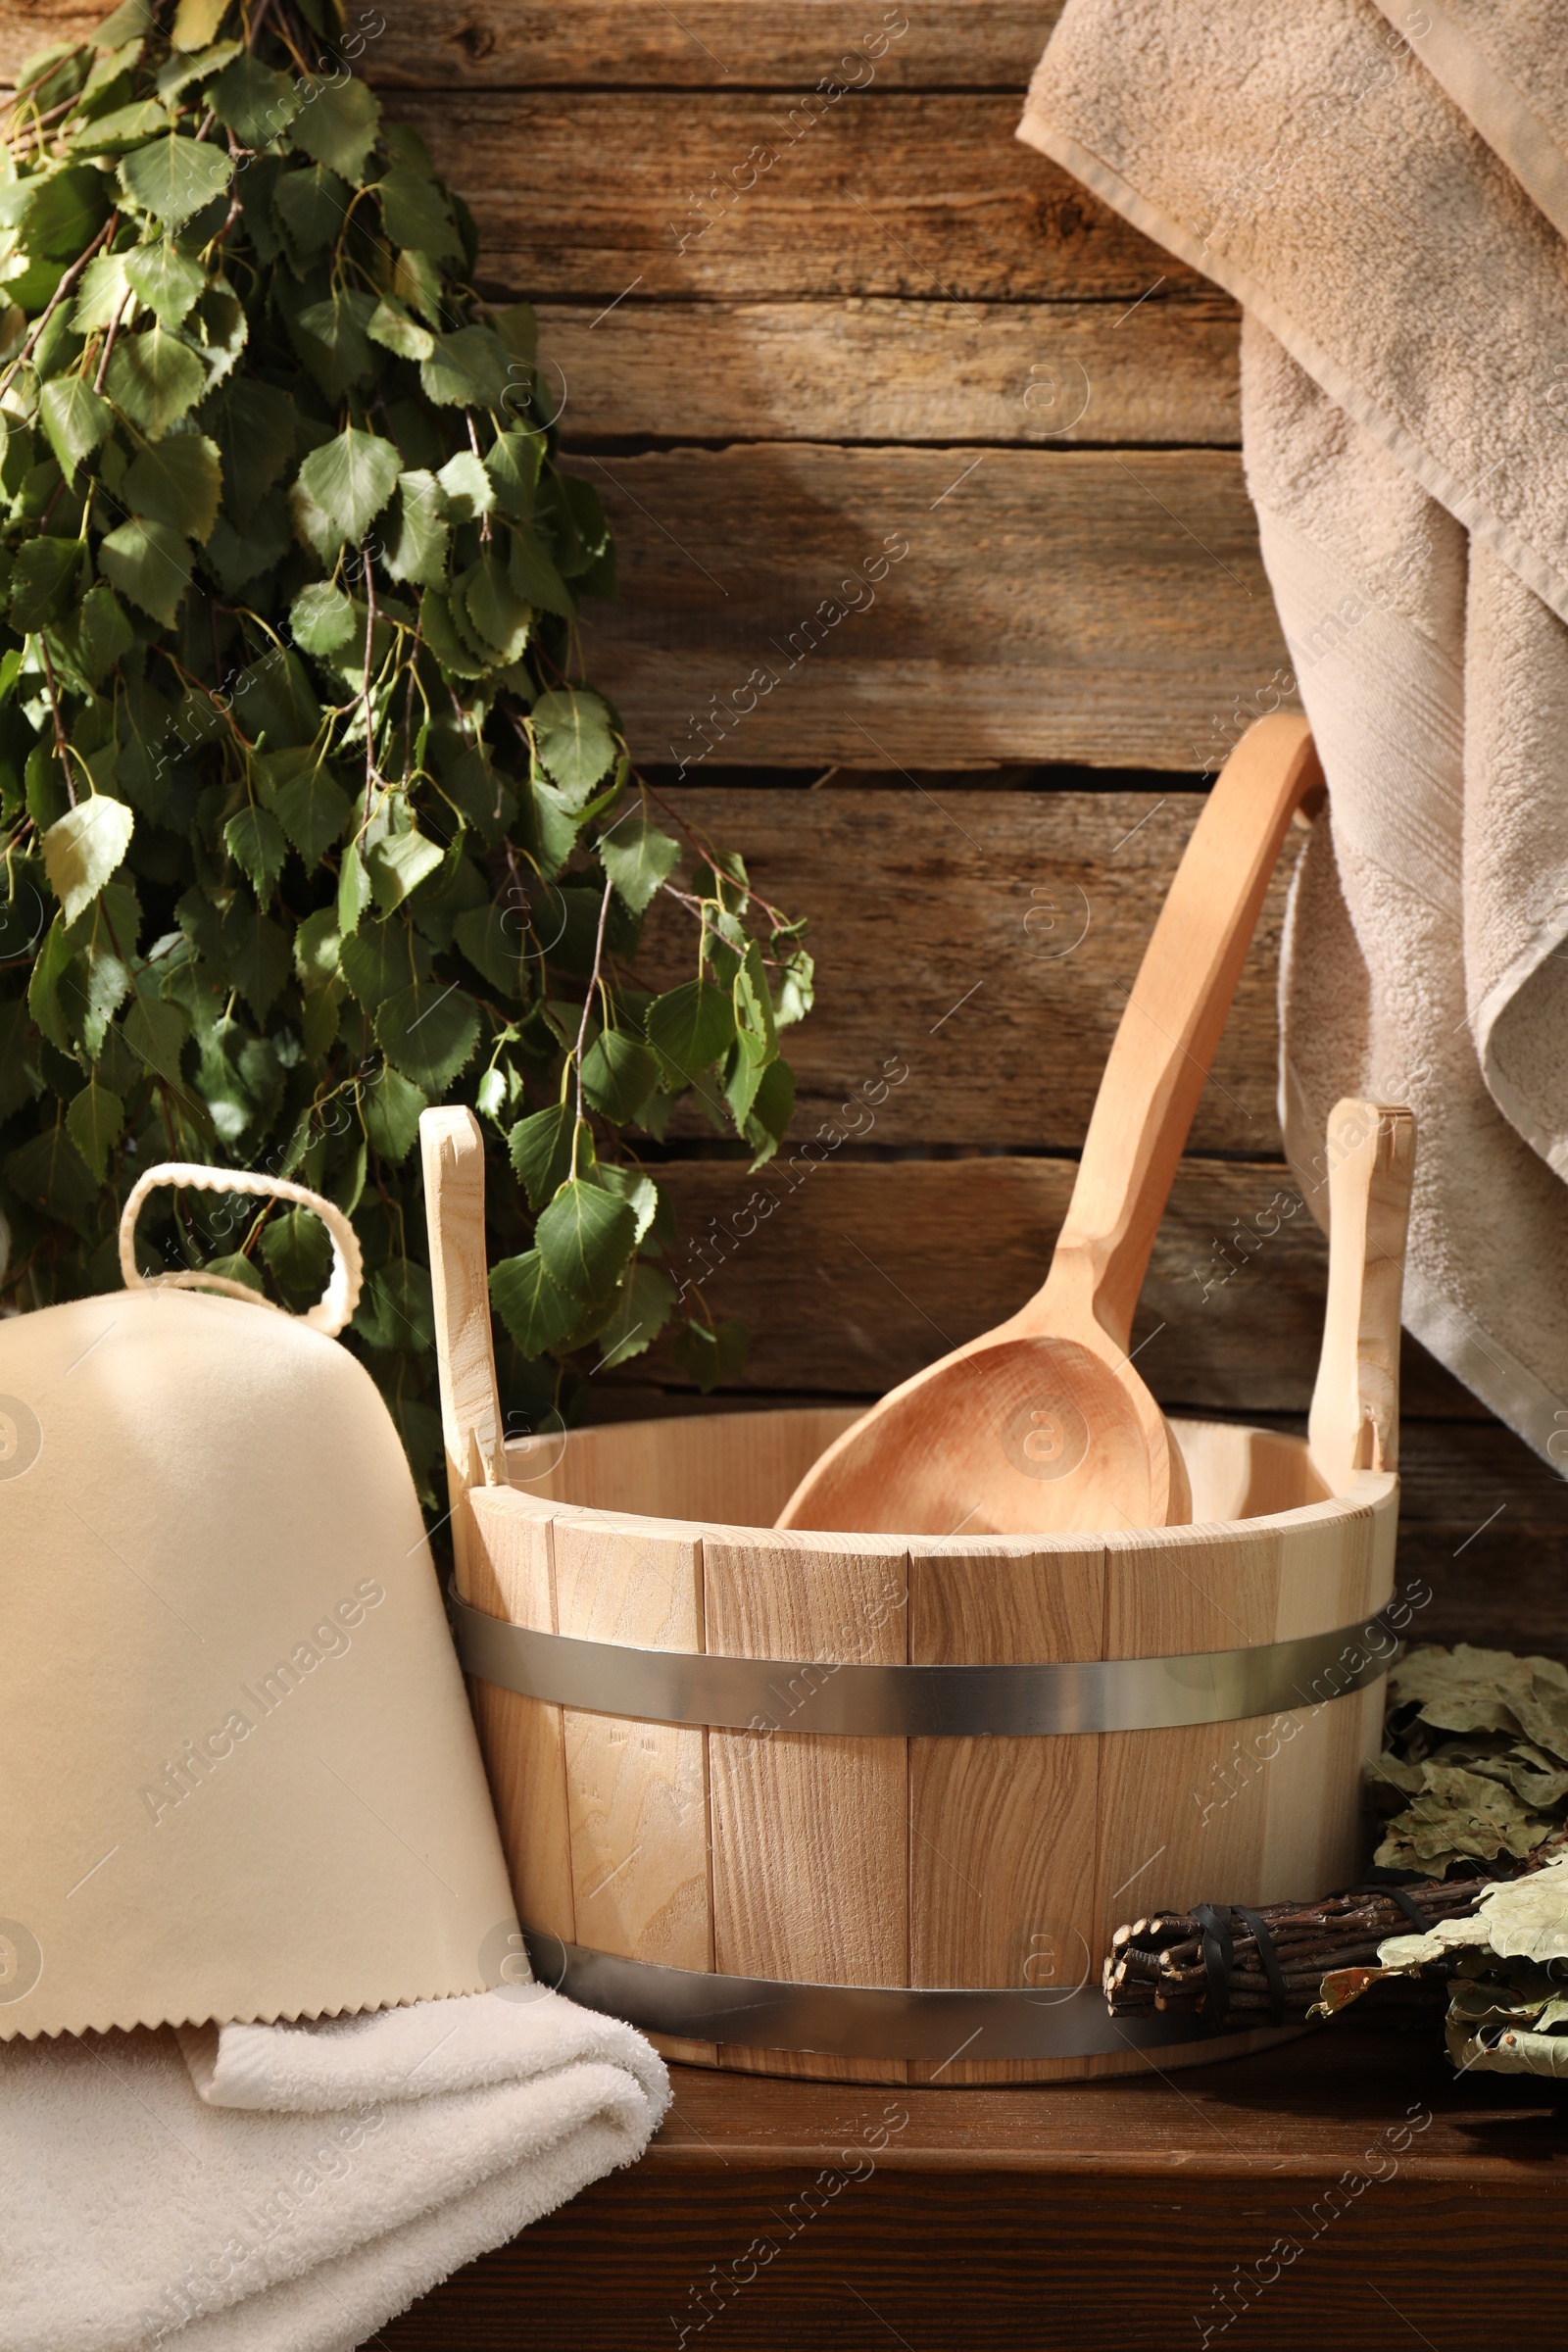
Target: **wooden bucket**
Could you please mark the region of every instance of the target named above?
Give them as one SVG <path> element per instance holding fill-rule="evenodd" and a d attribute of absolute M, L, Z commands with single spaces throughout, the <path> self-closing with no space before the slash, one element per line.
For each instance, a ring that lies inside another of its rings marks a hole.
<path fill-rule="evenodd" d="M 1394 1633 L 1373 1615 L 1392 1594 L 1397 1477 L 1368 1468 L 1330 1494 L 1299 1440 L 1232 1424 L 1176 1422 L 1193 1488 L 1194 1525 L 1063 1538 L 901 1539 L 776 1531 L 770 1521 L 853 1408 L 715 1414 L 504 1443 L 496 1389 L 483 1247 L 483 1143 L 469 1112 L 439 1111 L 421 1121 L 457 1564 L 455 1621 L 535 1976 L 646 2029 L 667 2056 L 734 2070 L 876 2082 L 1049 2081 L 1201 2062 L 1276 2039 L 1273 2030 L 1218 2034 L 1193 2018 L 1110 2019 L 1098 1982 L 1113 1925 L 1149 1910 L 1215 1899 L 1252 1905 L 1345 1883 L 1356 1872 L 1362 1768 L 1376 1751 Z"/>

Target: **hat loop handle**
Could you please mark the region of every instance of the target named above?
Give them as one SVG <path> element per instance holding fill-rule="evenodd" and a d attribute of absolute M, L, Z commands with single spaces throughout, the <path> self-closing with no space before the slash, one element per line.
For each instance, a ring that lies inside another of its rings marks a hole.
<path fill-rule="evenodd" d="M 134 1250 L 135 1226 L 143 1202 L 153 1190 L 168 1186 L 279 1199 L 311 1209 L 326 1227 L 333 1249 L 333 1266 L 324 1297 L 299 1319 L 325 1336 L 335 1336 L 346 1325 L 358 1304 L 363 1285 L 363 1258 L 359 1241 L 347 1217 L 328 1200 L 304 1186 L 262 1172 L 172 1162 L 155 1164 L 138 1179 L 123 1207 L 119 1236 L 121 1269 L 126 1288 L 163 1287 L 212 1290 L 273 1309 L 274 1304 L 244 1283 L 197 1268 L 148 1276 L 137 1267 Z"/>

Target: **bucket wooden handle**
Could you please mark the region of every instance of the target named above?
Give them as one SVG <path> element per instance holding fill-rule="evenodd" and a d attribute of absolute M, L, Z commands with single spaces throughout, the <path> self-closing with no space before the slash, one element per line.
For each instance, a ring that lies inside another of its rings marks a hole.
<path fill-rule="evenodd" d="M 1329 1116 L 1326 1150 L 1330 1235 L 1329 1282 L 1322 1348 L 1309 1418 L 1309 1449 L 1314 1467 L 1334 1494 L 1346 1494 L 1363 1470 L 1396 1470 L 1398 1452 L 1398 1377 L 1402 1281 L 1414 1160 L 1414 1120 L 1410 1111 L 1345 1097 Z"/>
<path fill-rule="evenodd" d="M 1095 1319 L 1125 1350 L 1152 1249 L 1286 832 L 1297 809 L 1322 787 L 1322 774 L 1305 718 L 1281 712 L 1255 722 L 1233 751 L 1208 796 L 1156 922 L 1112 1046 L 1086 1137 L 1079 1172 L 1046 1287 L 1023 1312 L 1046 1329 L 1058 1328 L 1052 1292 L 1067 1285 L 1078 1298 L 1087 1278 Z"/>
<path fill-rule="evenodd" d="M 275 1304 L 246 1284 L 197 1268 L 145 1277 L 137 1266 L 134 1251 L 135 1227 L 142 1204 L 153 1190 L 168 1186 L 279 1199 L 312 1210 L 325 1225 L 333 1247 L 333 1267 L 323 1298 L 299 1320 L 327 1337 L 334 1337 L 353 1317 L 363 1287 L 363 1258 L 359 1241 L 347 1217 L 329 1200 L 306 1187 L 264 1172 L 220 1168 L 194 1163 L 158 1163 L 143 1173 L 125 1201 L 119 1232 L 120 1264 L 126 1288 L 159 1287 L 211 1290 L 271 1308 Z"/>
<path fill-rule="evenodd" d="M 444 1441 L 451 1505 L 456 1513 L 463 1494 L 468 1487 L 506 1482 L 503 1430 L 490 1310 L 484 1221 L 485 1169 L 483 1133 L 472 1110 L 456 1106 L 425 1110 L 419 1122 Z M 459 1543 L 459 1586 L 464 1589 L 462 1546 Z"/>

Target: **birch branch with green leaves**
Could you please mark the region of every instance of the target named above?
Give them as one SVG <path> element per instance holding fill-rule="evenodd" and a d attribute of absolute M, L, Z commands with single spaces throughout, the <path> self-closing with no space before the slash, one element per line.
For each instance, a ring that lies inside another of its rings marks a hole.
<path fill-rule="evenodd" d="M 25 1307 L 116 1285 L 119 1204 L 141 1168 L 166 1158 L 270 1167 L 326 1193 L 355 1219 L 369 1276 L 352 1335 L 389 1400 L 425 1488 L 440 1451 L 415 1134 L 427 1103 L 471 1102 L 491 1138 L 493 1298 L 512 1346 L 503 1380 L 524 1416 L 561 1407 L 572 1378 L 627 1360 L 672 1324 L 676 1358 L 705 1387 L 735 1374 L 741 1337 L 666 1272 L 672 1220 L 653 1163 L 676 1105 L 687 1100 L 756 1166 L 777 1148 L 794 1106 L 779 1037 L 811 1004 L 803 927 L 757 896 L 738 855 L 685 832 L 636 771 L 616 710 L 582 677 L 580 604 L 614 592 L 614 552 L 595 489 L 560 466 L 538 393 L 532 312 L 480 293 L 473 220 L 412 130 L 389 122 L 357 70 L 377 24 L 321 0 L 128 0 L 84 44 L 50 47 L 23 68 L 0 166 L 0 1171 L 5 1304 Z M 189 1194 L 146 1228 L 157 1263 L 210 1264 L 296 1307 L 321 1284 L 328 1243 L 309 1211 Z M 657 902 L 689 929 L 690 977 L 661 988 L 639 971 L 642 929 Z"/>

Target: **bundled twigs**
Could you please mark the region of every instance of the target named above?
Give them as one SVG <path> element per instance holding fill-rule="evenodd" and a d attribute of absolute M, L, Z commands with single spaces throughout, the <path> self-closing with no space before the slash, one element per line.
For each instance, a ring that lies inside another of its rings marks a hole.
<path fill-rule="evenodd" d="M 1102 1968 L 1102 1990 L 1115 2016 L 1166 2011 L 1201 2013 L 1245 2027 L 1303 2017 L 1318 1998 L 1322 1978 L 1335 1970 L 1374 1965 L 1381 1941 L 1428 1923 L 1473 1915 L 1485 1886 L 1534 1870 L 1562 1852 L 1568 1839 L 1561 1832 L 1520 1863 L 1504 1857 L 1464 1877 L 1417 1881 L 1400 1887 L 1358 1888 L 1307 1902 L 1281 1902 L 1247 1911 L 1207 1906 L 1143 1918 L 1116 1930 Z M 1409 1979 L 1384 1990 L 1402 2005 L 1443 2008 L 1447 1988 Z"/>

